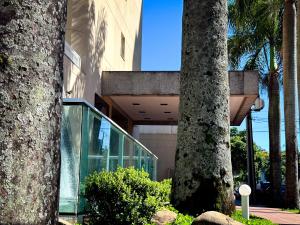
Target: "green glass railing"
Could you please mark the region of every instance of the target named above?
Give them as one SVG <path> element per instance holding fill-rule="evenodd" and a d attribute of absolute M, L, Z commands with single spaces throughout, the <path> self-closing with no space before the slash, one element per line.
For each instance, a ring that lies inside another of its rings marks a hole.
<path fill-rule="evenodd" d="M 142 169 L 149 173 L 152 179 L 156 180 L 157 157 L 153 154 L 143 145 L 127 133 L 110 119 L 104 115 L 88 103 L 79 99 L 64 99 L 62 122 L 61 141 L 61 170 L 60 193 L 60 198 L 59 207 L 60 213 L 79 214 L 84 213 L 85 207 L 85 201 L 82 192 L 85 178 L 91 173 L 95 171 L 115 171 L 119 166 L 124 167 L 132 166 L 138 169 Z"/>

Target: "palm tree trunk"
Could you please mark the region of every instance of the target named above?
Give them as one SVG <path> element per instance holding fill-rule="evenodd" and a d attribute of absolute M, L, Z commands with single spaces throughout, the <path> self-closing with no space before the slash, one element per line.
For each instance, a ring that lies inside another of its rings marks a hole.
<path fill-rule="evenodd" d="M 270 161 L 270 177 L 272 192 L 272 198 L 274 206 L 280 206 L 281 202 L 281 194 L 280 190 L 281 186 L 281 160 L 280 137 L 280 126 L 281 128 L 280 119 L 280 99 L 279 82 L 277 74 L 271 74 L 270 77 L 268 90 L 269 100 L 268 122 L 269 128 L 269 132 L 270 154 L 269 153 Z"/>
<path fill-rule="evenodd" d="M 178 210 L 195 215 L 210 210 L 216 210 L 230 215 L 234 209 L 233 196 L 233 184 L 230 149 L 229 128 L 229 90 L 227 70 L 227 0 L 204 0 L 200 1 L 184 0 L 183 27 L 182 67 L 180 81 L 180 95 L 179 118 L 175 167 L 172 191 L 172 202 Z"/>
<path fill-rule="evenodd" d="M 0 224 L 56 224 L 58 217 L 58 201 L 60 157 L 60 130 L 62 79 L 62 63 L 64 39 L 64 35 L 66 0 L 43 0 L 39 1 L 27 0 L 20 1 L 10 0 L 0 1 L 0 114 L 1 118 L 0 127 Z"/>
<path fill-rule="evenodd" d="M 296 10 L 294 1 L 290 0 L 286 0 L 285 4 L 283 20 L 283 57 L 284 79 L 284 102 L 285 124 L 286 150 L 286 206 L 290 208 L 299 208 L 299 201 L 298 178 L 298 149 L 297 145 L 296 124 L 296 75 L 297 77 L 296 68 Z"/>
<path fill-rule="evenodd" d="M 269 146 L 270 152 L 269 156 L 270 158 L 270 176 L 272 196 L 272 202 L 274 206 L 281 206 L 281 190 L 280 192 L 281 184 L 281 152 L 280 145 L 281 147 L 280 134 L 281 125 L 280 106 L 280 83 L 278 75 L 275 70 L 276 70 L 275 61 L 275 47 L 270 46 L 270 70 L 268 90 L 269 104 L 268 118 L 269 132 L 269 142 L 270 148 Z"/>

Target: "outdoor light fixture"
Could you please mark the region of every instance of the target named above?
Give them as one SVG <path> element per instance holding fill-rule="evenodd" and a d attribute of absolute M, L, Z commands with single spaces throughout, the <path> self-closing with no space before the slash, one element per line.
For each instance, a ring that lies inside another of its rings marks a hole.
<path fill-rule="evenodd" d="M 240 192 L 242 203 L 241 201 L 242 207 L 242 215 L 245 219 L 249 220 L 249 195 L 251 194 L 251 190 L 250 186 L 246 185 L 248 184 L 244 184 L 239 187 L 239 194 Z"/>
<path fill-rule="evenodd" d="M 264 107 L 264 100 L 258 97 L 255 101 L 253 109 L 255 111 L 259 111 L 263 109 Z"/>

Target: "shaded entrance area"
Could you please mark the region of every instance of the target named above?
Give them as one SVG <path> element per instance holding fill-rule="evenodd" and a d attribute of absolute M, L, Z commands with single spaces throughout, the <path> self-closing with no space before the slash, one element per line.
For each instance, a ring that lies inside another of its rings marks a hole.
<path fill-rule="evenodd" d="M 176 146 L 178 116 L 179 94 L 179 86 L 180 72 L 176 71 L 172 72 L 115 71 L 103 72 L 101 84 L 102 97 L 111 104 L 111 108 L 119 109 L 133 125 L 132 135 L 158 156 L 157 178 L 160 180 L 171 177 L 173 175 Z M 230 86 L 230 124 L 236 126 L 240 125 L 259 95 L 258 86 L 258 73 L 255 71 L 231 71 L 228 73 Z"/>

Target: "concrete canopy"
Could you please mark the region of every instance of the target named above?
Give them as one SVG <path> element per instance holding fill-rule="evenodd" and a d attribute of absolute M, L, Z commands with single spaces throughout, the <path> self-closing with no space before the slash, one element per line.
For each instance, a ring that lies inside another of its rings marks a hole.
<path fill-rule="evenodd" d="M 119 108 L 137 125 L 176 125 L 178 120 L 179 90 L 179 84 L 180 72 L 176 71 L 172 72 L 126 71 L 107 71 L 102 73 L 102 95 L 111 99 L 113 103 Z M 231 125 L 240 125 L 249 110 L 258 96 L 258 73 L 255 71 L 229 71 L 230 95 L 230 119 Z"/>

